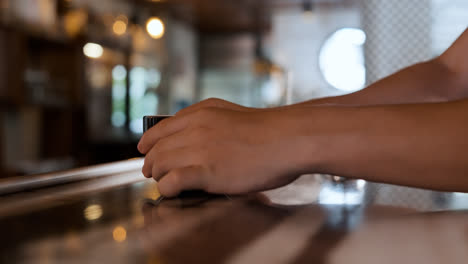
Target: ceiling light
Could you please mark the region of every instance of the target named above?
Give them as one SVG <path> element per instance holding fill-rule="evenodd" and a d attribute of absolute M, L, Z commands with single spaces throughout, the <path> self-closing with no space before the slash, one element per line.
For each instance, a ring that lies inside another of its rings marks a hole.
<path fill-rule="evenodd" d="M 161 38 L 164 34 L 165 29 L 164 26 L 163 22 L 158 18 L 157 17 L 153 17 L 149 19 L 146 25 L 146 29 L 148 33 L 152 38 L 157 39 Z"/>
<path fill-rule="evenodd" d="M 88 43 L 83 47 L 83 51 L 86 56 L 90 58 L 99 58 L 103 55 L 103 51 L 104 51 L 102 46 L 98 44 L 94 43 Z"/>
<path fill-rule="evenodd" d="M 113 25 L 113 31 L 116 35 L 120 36 L 124 34 L 126 34 L 125 33 L 127 29 L 127 25 L 124 21 L 120 20 L 116 20 Z"/>

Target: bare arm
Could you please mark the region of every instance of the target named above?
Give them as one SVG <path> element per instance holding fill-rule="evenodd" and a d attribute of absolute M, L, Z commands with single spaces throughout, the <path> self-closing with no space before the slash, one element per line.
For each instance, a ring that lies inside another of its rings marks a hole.
<path fill-rule="evenodd" d="M 355 178 L 362 178 L 372 181 L 450 191 L 468 191 L 468 109 L 468 100 L 443 103 L 431 103 L 427 104 L 359 107 L 319 107 L 288 110 L 291 121 L 284 120 L 292 130 L 301 131 L 296 137 L 301 141 L 295 145 L 307 154 L 297 156 L 303 158 L 298 166 L 308 171 L 318 172 Z"/>

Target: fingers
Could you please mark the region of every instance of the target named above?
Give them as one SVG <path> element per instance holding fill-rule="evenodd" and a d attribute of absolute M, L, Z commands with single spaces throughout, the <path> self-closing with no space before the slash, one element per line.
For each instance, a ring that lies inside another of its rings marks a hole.
<path fill-rule="evenodd" d="M 207 170 L 200 166 L 190 166 L 186 167 L 174 169 L 168 172 L 158 183 L 158 188 L 162 195 L 168 197 L 172 197 L 178 195 L 181 191 L 186 190 L 204 190 L 206 185 L 206 181 L 205 180 L 208 173 Z"/>
<path fill-rule="evenodd" d="M 198 129 L 184 130 L 164 138 L 161 138 L 151 149 L 146 155 L 143 166 L 142 170 L 144 177 L 151 178 L 153 174 L 152 172 L 154 164 L 158 164 L 160 162 L 160 158 L 164 159 L 166 154 L 173 150 L 184 148 L 190 146 L 195 146 L 199 145 L 202 141 L 202 135 L 208 133 L 202 128 Z M 180 159 L 182 157 L 175 157 Z"/>
<path fill-rule="evenodd" d="M 194 145 L 193 144 L 195 137 L 196 134 L 202 132 L 196 132 L 201 129 L 194 129 L 190 130 L 185 130 L 177 132 L 167 137 L 162 138 L 158 140 L 158 142 L 152 147 L 158 152 L 162 152 L 171 151 L 169 150 L 185 147 L 189 145 L 190 144 Z M 153 151 L 153 149 L 149 152 Z"/>
<path fill-rule="evenodd" d="M 192 122 L 201 125 L 208 122 L 209 123 L 212 118 L 214 113 L 221 111 L 225 109 L 243 111 L 247 111 L 245 107 L 238 105 L 219 99 L 209 99 L 188 107 L 178 112 L 176 116 L 165 119 L 161 121 L 156 125 L 148 130 L 141 138 L 137 148 L 143 154 L 147 154 L 157 141 L 161 139 L 184 129 L 188 127 Z"/>
<path fill-rule="evenodd" d="M 143 135 L 138 144 L 138 150 L 143 154 L 147 154 L 159 139 L 163 138 L 182 130 L 189 124 L 187 118 L 179 117 L 173 117 L 167 118 L 161 121 L 157 124 L 151 128 L 145 133 Z"/>
<path fill-rule="evenodd" d="M 156 159 L 157 154 L 157 150 L 156 148 L 152 148 L 150 152 L 146 155 L 142 169 L 142 172 L 145 178 L 151 178 L 152 176 L 152 168 L 154 163 L 157 158 Z"/>
<path fill-rule="evenodd" d="M 158 181 L 166 174 L 171 170 L 188 166 L 199 165 L 199 161 L 197 153 L 193 150 L 188 148 L 178 148 L 170 151 L 162 152 L 157 155 L 157 159 L 152 162 L 151 175 L 152 178 Z"/>
<path fill-rule="evenodd" d="M 138 149 L 142 154 L 146 154 L 159 139 L 169 135 L 177 132 L 183 129 L 188 125 L 190 120 L 193 119 L 193 116 L 189 115 L 197 112 L 201 113 L 203 112 L 198 110 L 209 109 L 226 109 L 240 111 L 249 111 L 249 108 L 244 107 L 227 101 L 215 98 L 211 98 L 190 106 L 180 111 L 173 117 L 165 119 L 161 121 L 156 125 L 147 131 L 142 137 L 138 145 Z"/>

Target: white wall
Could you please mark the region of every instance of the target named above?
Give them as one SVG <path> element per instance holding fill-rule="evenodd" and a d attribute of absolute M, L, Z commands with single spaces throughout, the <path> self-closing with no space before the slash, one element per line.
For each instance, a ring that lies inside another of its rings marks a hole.
<path fill-rule="evenodd" d="M 367 39 L 364 47 L 365 53 L 366 74 L 368 84 L 372 83 L 409 65 L 426 60 L 432 57 L 431 42 L 431 0 L 414 0 L 410 1 L 392 0 L 362 0 L 362 22 L 363 28 L 367 35 Z"/>
<path fill-rule="evenodd" d="M 468 26 L 468 0 L 432 0 L 432 42 L 433 44 L 432 49 L 433 55 L 438 55 L 450 46 L 455 40 Z"/>
<path fill-rule="evenodd" d="M 185 23 L 173 19 L 168 22 L 168 33 L 167 48 L 169 55 L 169 94 L 169 113 L 175 113 L 178 109 L 181 102 L 191 103 L 194 101 L 197 82 L 198 52 L 198 37 L 191 26 Z"/>
<path fill-rule="evenodd" d="M 254 99 L 256 90 L 255 81 L 255 75 L 253 72 L 253 66 L 255 57 L 254 52 L 255 44 L 253 36 L 249 34 L 234 34 L 236 35 L 203 36 L 201 43 L 201 60 L 200 85 L 201 89 L 200 94 L 200 99 L 206 99 L 212 97 L 220 98 L 246 106 L 259 106 L 257 101 Z"/>
<path fill-rule="evenodd" d="M 360 16 L 358 8 L 338 8 L 320 9 L 316 9 L 312 17 L 305 17 L 300 9 L 279 10 L 274 14 L 273 21 L 273 27 L 271 37 L 271 50 L 273 61 L 291 72 L 293 80 L 293 102 L 301 101 L 316 97 L 340 94 L 341 92 L 334 88 L 326 82 L 319 68 L 319 52 L 326 39 L 330 36 L 337 30 L 344 27 L 351 27 L 360 28 Z"/>

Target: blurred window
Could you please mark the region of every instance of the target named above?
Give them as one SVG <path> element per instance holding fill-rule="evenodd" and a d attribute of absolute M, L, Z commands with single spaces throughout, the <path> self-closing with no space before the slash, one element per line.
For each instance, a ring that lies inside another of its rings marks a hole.
<path fill-rule="evenodd" d="M 134 133 L 142 133 L 142 117 L 145 115 L 153 115 L 157 112 L 159 99 L 156 90 L 160 83 L 161 77 L 159 71 L 153 68 L 149 69 L 146 69 L 142 67 L 134 67 L 130 72 L 130 130 Z"/>
<path fill-rule="evenodd" d="M 112 73 L 112 109 L 111 122 L 114 127 L 123 127 L 126 121 L 125 108 L 126 86 L 127 73 L 126 68 L 122 65 L 118 65 L 113 68 Z"/>
<path fill-rule="evenodd" d="M 364 62 L 363 44 L 365 43 L 366 37 L 365 33 L 361 29 L 353 28 L 342 28 L 333 33 L 325 42 L 321 49 L 319 57 L 319 63 L 320 69 L 326 81 L 335 88 L 342 91 L 351 92 L 364 88 L 365 84 L 365 78 L 366 72 Z"/>

